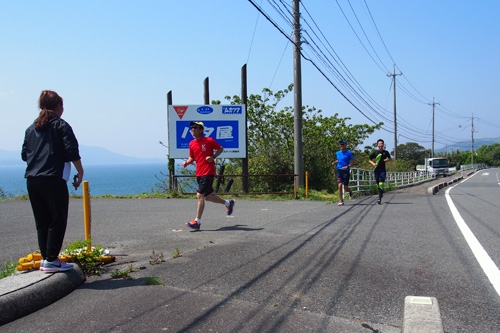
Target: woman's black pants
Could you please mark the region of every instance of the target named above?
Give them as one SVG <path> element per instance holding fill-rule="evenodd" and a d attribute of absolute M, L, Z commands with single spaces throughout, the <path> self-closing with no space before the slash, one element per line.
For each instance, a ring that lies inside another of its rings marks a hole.
<path fill-rule="evenodd" d="M 58 177 L 27 177 L 27 186 L 29 197 L 34 215 L 38 237 L 38 241 L 41 254 L 44 259 L 55 260 L 61 251 L 67 224 L 69 201 L 69 195 L 66 181 Z"/>

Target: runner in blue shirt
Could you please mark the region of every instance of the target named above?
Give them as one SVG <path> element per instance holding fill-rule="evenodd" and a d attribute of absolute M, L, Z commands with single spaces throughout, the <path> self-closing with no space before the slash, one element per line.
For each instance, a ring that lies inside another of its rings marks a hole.
<path fill-rule="evenodd" d="M 348 187 L 350 174 L 350 167 L 352 166 L 354 158 L 353 154 L 348 150 L 346 148 L 347 140 L 340 140 L 339 144 L 340 146 L 340 151 L 337 151 L 336 154 L 337 160 L 332 162 L 332 166 L 337 165 L 337 175 L 338 189 L 340 201 L 337 206 L 344 206 L 343 196 L 342 185 L 345 191 L 349 193 L 349 197 L 352 201 L 353 195 L 352 190 Z"/>

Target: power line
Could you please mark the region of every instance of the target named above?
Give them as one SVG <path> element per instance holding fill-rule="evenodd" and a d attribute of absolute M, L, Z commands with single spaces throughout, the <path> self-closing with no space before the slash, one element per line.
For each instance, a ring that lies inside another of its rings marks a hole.
<path fill-rule="evenodd" d="M 256 31 L 259 18 L 259 14 L 258 13 L 256 20 L 254 28 L 250 45 L 248 54 L 246 63 L 248 64 L 252 48 L 255 36 Z M 262 5 L 262 1 L 264 0 L 261 0 L 261 3 Z"/>
<path fill-rule="evenodd" d="M 320 31 L 321 35 L 326 41 L 327 45 L 333 50 L 334 55 L 328 52 L 331 56 L 341 68 L 345 67 L 344 73 L 351 79 L 362 93 L 364 95 L 374 104 L 370 105 L 363 97 L 361 103 L 366 104 L 369 110 L 374 110 L 376 114 L 382 118 L 386 121 L 390 123 L 392 122 L 386 114 L 388 114 L 387 110 L 379 105 L 366 93 L 362 87 L 352 75 L 328 42 L 318 26 L 305 6 L 303 6 L 309 16 L 317 29 Z M 347 80 L 336 70 L 330 70 L 336 77 L 340 76 L 339 81 L 350 90 L 351 88 L 354 92 L 354 98 L 359 100 L 359 95 L 350 84 L 344 84 Z M 322 59 L 319 53 L 326 57 L 322 51 L 318 51 L 314 50 L 313 44 L 318 48 L 320 47 L 315 43 L 307 43 L 311 45 L 309 45 L 318 56 L 318 57 L 327 67 L 334 66 L 330 61 Z M 417 132 L 417 135 L 421 135 L 426 134 L 416 129 L 412 128 L 413 126 L 401 117 L 401 120 L 407 124 L 405 128 L 409 129 L 410 131 Z M 310 25 L 309 25 L 308 20 L 304 18 L 305 25 L 306 24 L 313 30 L 315 29 Z M 384 114 L 377 111 L 376 112 L 376 108 L 382 110 Z M 319 38 L 315 32 L 313 31 L 314 35 Z M 335 57 L 340 59 L 336 61 Z M 306 34 L 310 35 L 306 30 Z M 310 37 L 310 41 L 314 38 Z"/>
<path fill-rule="evenodd" d="M 309 18 L 303 18 L 304 26 L 309 29 L 303 31 L 306 37 L 304 47 L 300 52 L 303 58 L 313 65 L 316 69 L 339 94 L 361 114 L 373 124 L 378 124 L 377 119 L 383 119 L 384 123 L 393 124 L 388 111 L 377 103 L 363 88 L 355 78 L 333 48 L 301 0 L 303 7 Z M 432 142 L 429 133 L 416 127 L 402 117 L 399 117 L 401 129 L 406 131 L 399 136 L 419 142 Z M 371 48 L 382 66 L 376 61 L 362 41 L 337 1 L 337 3 L 349 25 L 367 53 L 381 70 L 384 66 L 360 21 L 358 16 L 350 3 L 351 9 Z M 268 0 L 269 4 L 278 14 L 287 28 L 292 28 L 291 18 L 292 14 L 288 5 L 282 0 Z M 294 45 L 295 44 L 282 27 L 253 0 L 248 1 L 289 41 Z M 427 99 L 404 76 L 405 80 L 423 99 L 409 91 L 401 81 L 398 87 L 411 98 L 421 104 L 428 104 Z M 383 40 L 365 0 L 365 5 L 372 22 L 383 45 L 392 61 L 392 56 Z M 435 135 L 440 141 L 448 139 L 445 135 L 441 136 Z M 395 133 L 382 124 L 382 130 L 392 133 Z M 330 78 L 334 77 L 342 89 Z M 307 54 L 307 50 L 312 51 L 312 56 Z M 449 110 L 447 114 L 453 114 Z"/>
<path fill-rule="evenodd" d="M 378 54 L 375 50 L 366 33 L 364 28 L 359 20 L 357 15 L 350 1 L 348 0 L 349 5 L 358 23 L 373 51 L 381 63 L 384 68 L 374 61 L 379 68 L 384 72 L 389 72 L 388 68 L 383 65 L 383 63 Z M 393 64 L 397 67 L 396 63 L 388 49 L 383 38 L 382 37 L 371 12 L 365 0 L 364 3 L 367 10 L 368 14 L 379 37 L 382 44 Z M 427 101 L 423 101 L 418 98 L 407 89 L 404 85 L 400 83 L 401 90 L 411 98 L 418 102 L 425 104 L 427 103 Z M 337 0 L 336 1 L 349 25 L 353 31 L 360 42 L 362 44 L 361 40 L 357 34 L 354 30 L 352 26 Z M 405 76 L 404 78 L 417 93 L 426 99 L 411 83 Z M 369 55 L 372 60 L 374 60 L 373 58 L 364 45 L 362 46 Z M 401 72 L 399 68 L 397 69 Z"/>
<path fill-rule="evenodd" d="M 500 125 L 495 124 L 489 121 L 484 120 L 480 118 L 477 118 L 478 122 L 480 122 L 482 124 L 495 128 L 500 129 Z"/>
<path fill-rule="evenodd" d="M 386 121 L 392 122 L 390 121 L 387 115 L 389 113 L 386 109 L 377 104 L 378 103 L 372 99 L 365 91 L 362 87 L 352 75 L 345 65 L 344 64 L 340 59 L 337 54 L 333 49 L 326 39 L 326 38 L 319 27 L 317 25 L 312 16 L 307 9 L 307 8 L 304 4 L 303 7 L 306 11 L 306 12 L 309 16 L 317 29 L 320 31 L 321 35 L 326 41 L 328 45 L 333 51 L 336 57 L 339 58 L 339 61 L 336 60 L 337 63 L 346 68 L 346 71 L 343 72 L 347 73 L 347 76 L 351 78 L 355 84 L 362 93 L 363 95 L 367 96 L 367 97 L 370 101 L 371 99 L 372 104 L 371 106 L 368 102 L 367 105 L 369 105 L 369 109 L 375 109 L 375 107 L 383 112 L 384 114 L 379 113 L 381 112 L 376 111 L 375 113 L 377 114 Z M 337 3 L 343 14 L 346 20 L 350 26 L 356 36 L 364 48 L 365 50 L 376 64 L 378 63 L 375 60 L 368 51 L 359 37 L 354 28 L 347 17 L 347 16 L 340 5 L 337 0 Z M 368 40 L 369 44 L 371 45 L 373 50 L 373 44 L 370 42 L 368 37 L 365 31 L 362 27 L 361 23 L 358 18 L 354 10 L 351 5 L 352 12 L 353 10 L 355 17 L 356 15 L 357 20 L 363 31 L 365 36 Z M 412 125 L 406 121 L 402 116 L 401 120 L 407 124 L 406 128 L 410 128 L 414 126 Z M 401 88 L 404 92 L 408 90 L 402 85 L 401 84 Z M 305 25 L 306 24 L 308 24 L 307 19 L 304 18 Z M 406 92 L 411 96 L 413 95 L 409 92 Z M 330 56 L 331 54 L 334 59 L 336 58 L 329 52 Z M 377 53 L 377 57 L 380 61 L 380 58 Z M 346 79 L 342 77 L 340 80 L 344 80 Z M 427 103 L 425 102 L 420 100 L 421 103 Z M 316 53 L 322 53 L 322 51 L 321 51 L 317 52 Z M 326 64 L 325 60 L 322 62 Z M 415 95 L 413 98 L 416 99 Z M 309 35 L 308 31 L 306 33 Z M 316 46 L 319 48 L 318 44 Z M 310 25 L 311 29 L 313 29 Z M 329 63 L 333 66 L 333 64 Z M 349 85 L 351 88 L 353 87 Z M 380 65 L 379 68 L 381 68 Z"/>
<path fill-rule="evenodd" d="M 306 12 L 328 46 L 327 49 L 331 50 L 333 54 L 329 51 L 327 52 L 330 56 L 339 66 L 347 77 L 348 77 L 367 99 L 372 101 L 380 110 L 385 111 L 384 108 L 380 107 L 366 92 L 342 61 L 331 45 L 326 38 L 310 14 L 305 6 L 303 6 Z M 345 86 L 355 92 L 355 90 L 331 62 L 327 56 L 320 50 L 316 51 L 312 45 L 310 45 L 313 51 L 317 54 L 319 59 L 328 67 L 333 75 L 337 76 L 340 83 L 345 85 Z M 304 18 L 305 24 L 309 27 L 312 32 L 320 41 L 322 45 L 326 47 L 314 30 L 314 28 L 309 24 L 308 20 Z M 314 41 L 307 30 L 305 32 L 310 38 L 310 39 L 317 49 L 321 49 Z M 390 121 L 390 119 L 381 114 L 374 109 L 375 112 L 381 117 L 387 121 Z M 322 56 L 318 56 L 321 52 Z M 356 95 L 360 95 L 357 92 Z M 364 102 L 369 105 L 366 101 Z"/>
<path fill-rule="evenodd" d="M 364 28 L 359 20 L 357 15 L 352 6 L 351 2 L 348 0 L 349 5 L 357 22 L 371 48 L 382 65 L 383 65 L 383 61 L 380 58 L 378 54 L 374 48 L 373 45 L 367 35 Z M 387 73 L 387 68 L 385 68 L 385 69 Z M 336 0 L 337 2 L 338 4 L 338 1 Z"/>
<path fill-rule="evenodd" d="M 262 6 L 258 6 L 253 0 L 248 0 L 271 24 L 293 44 L 295 45 L 294 41 L 288 36 L 287 35 L 269 16 L 265 13 L 261 7 Z"/>
<path fill-rule="evenodd" d="M 305 56 L 301 50 L 301 54 L 303 58 L 311 63 L 327 80 L 337 91 L 337 92 L 357 110 L 369 120 L 374 124 L 378 123 L 369 117 L 357 106 L 338 88 L 331 80 L 318 66 L 315 62 Z M 261 9 L 261 7 L 256 4 L 253 0 L 248 0 L 267 20 L 273 24 L 277 30 L 295 45 L 291 38 L 284 33 L 283 29 L 278 26 L 270 17 L 270 16 Z"/>
<path fill-rule="evenodd" d="M 368 12 L 372 22 L 379 37 L 387 53 L 392 61 L 393 65 L 394 64 L 396 63 L 388 49 L 384 41 L 376 24 L 372 14 L 366 2 L 366 0 L 364 0 L 364 3 L 366 8 Z M 387 69 L 386 70 L 387 72 Z"/>
<path fill-rule="evenodd" d="M 282 61 L 286 51 L 289 43 L 287 42 L 285 46 L 285 48 L 283 52 L 281 57 L 274 74 L 272 79 L 269 85 L 269 88 L 271 88 L 272 84 L 273 83 L 277 73 Z"/>

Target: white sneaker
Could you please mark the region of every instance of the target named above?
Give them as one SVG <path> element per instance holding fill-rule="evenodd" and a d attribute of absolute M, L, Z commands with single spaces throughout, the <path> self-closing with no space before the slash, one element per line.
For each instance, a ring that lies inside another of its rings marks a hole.
<path fill-rule="evenodd" d="M 69 270 L 73 268 L 72 264 L 65 263 L 58 258 L 56 260 L 52 261 L 43 260 L 41 264 L 40 269 L 41 271 L 50 272 L 56 272 L 65 271 Z"/>
<path fill-rule="evenodd" d="M 354 200 L 354 196 L 352 192 L 350 192 L 349 197 L 350 200 Z"/>

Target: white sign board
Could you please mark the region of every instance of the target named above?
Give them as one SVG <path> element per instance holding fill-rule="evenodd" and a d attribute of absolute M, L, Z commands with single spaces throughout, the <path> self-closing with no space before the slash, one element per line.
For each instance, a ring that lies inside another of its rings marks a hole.
<path fill-rule="evenodd" d="M 204 125 L 204 136 L 211 137 L 219 143 L 224 149 L 220 157 L 225 158 L 246 158 L 246 150 L 245 105 L 171 105 L 168 109 L 168 122 L 169 148 L 170 158 L 177 158 L 184 159 L 189 157 L 189 142 L 194 139 L 191 133 L 189 123 L 193 121 L 201 121 Z"/>

